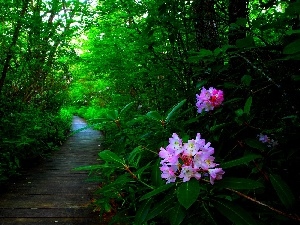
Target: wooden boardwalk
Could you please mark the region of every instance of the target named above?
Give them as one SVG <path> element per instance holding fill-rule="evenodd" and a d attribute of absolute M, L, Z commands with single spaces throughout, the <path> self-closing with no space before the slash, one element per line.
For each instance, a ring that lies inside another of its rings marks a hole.
<path fill-rule="evenodd" d="M 74 171 L 73 169 L 79 166 L 89 165 L 97 163 L 97 155 L 100 149 L 100 132 L 90 129 L 86 129 L 70 137 L 64 144 L 59 151 L 55 152 L 51 158 L 46 160 L 39 165 L 25 172 L 19 180 L 9 185 L 5 193 L 0 194 L 0 225 L 46 225 L 50 224 L 73 225 L 89 225 L 100 224 L 97 213 L 93 213 L 89 205 L 93 191 L 97 188 L 97 184 L 86 182 L 88 176 L 86 172 L 82 171 Z M 75 130 L 85 127 L 86 123 L 78 117 L 74 117 L 73 122 L 72 129 Z"/>

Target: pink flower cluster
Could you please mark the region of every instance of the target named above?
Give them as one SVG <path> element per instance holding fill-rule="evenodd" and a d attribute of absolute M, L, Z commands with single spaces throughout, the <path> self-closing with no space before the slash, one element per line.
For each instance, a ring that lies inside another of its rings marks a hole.
<path fill-rule="evenodd" d="M 208 90 L 203 87 L 201 90 L 200 95 L 196 94 L 196 101 L 197 99 L 196 105 L 198 110 L 197 111 L 198 113 L 202 113 L 203 109 L 205 111 L 209 111 L 214 109 L 214 107 L 220 106 L 224 99 L 222 90 L 218 90 L 212 87 L 211 86 Z"/>
<path fill-rule="evenodd" d="M 213 184 L 215 180 L 220 180 L 225 172 L 220 168 L 214 168 L 219 165 L 213 162 L 215 158 L 211 155 L 214 154 L 214 148 L 210 147 L 211 142 L 205 143 L 205 139 L 200 139 L 200 133 L 197 133 L 196 139 L 188 140 L 188 143 L 182 143 L 182 141 L 176 133 L 173 133 L 172 137 L 169 140 L 169 145 L 165 148 L 160 147 L 159 157 L 162 158 L 160 170 L 162 171 L 161 177 L 168 181 L 165 183 L 175 182 L 177 177 L 182 178 L 183 182 L 187 182 L 193 177 L 198 180 L 202 178 L 200 177 L 210 176 L 210 183 Z"/>
<path fill-rule="evenodd" d="M 269 138 L 267 135 L 259 134 L 258 137 L 259 141 L 263 142 L 261 143 L 266 143 L 268 147 L 274 147 L 278 145 L 278 142 L 274 140 Z"/>

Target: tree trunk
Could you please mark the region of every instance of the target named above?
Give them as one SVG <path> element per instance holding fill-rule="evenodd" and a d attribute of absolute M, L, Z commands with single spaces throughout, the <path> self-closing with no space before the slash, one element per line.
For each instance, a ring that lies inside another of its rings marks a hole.
<path fill-rule="evenodd" d="M 193 2 L 194 20 L 194 25 L 196 32 L 196 40 L 197 48 L 198 52 L 201 48 L 209 49 L 212 50 L 218 47 L 219 44 L 218 39 L 218 34 L 216 18 L 215 5 L 215 0 L 197 0 Z"/>
<path fill-rule="evenodd" d="M 22 20 L 27 11 L 29 4 L 30 0 L 24 0 L 22 10 L 21 10 L 19 19 L 16 26 L 13 34 L 12 41 L 8 50 L 6 57 L 3 62 L 3 67 L 0 80 L 0 94 L 1 94 L 4 84 L 9 68 L 10 62 L 13 56 L 13 49 L 16 45 L 17 41 L 19 37 L 20 32 L 22 25 Z"/>

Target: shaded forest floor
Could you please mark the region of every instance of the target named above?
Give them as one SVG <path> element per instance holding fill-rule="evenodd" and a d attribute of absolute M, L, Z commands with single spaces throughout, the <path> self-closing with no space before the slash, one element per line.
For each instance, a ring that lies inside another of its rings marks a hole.
<path fill-rule="evenodd" d="M 0 195 L 0 225 L 25 224 L 55 224 L 74 225 L 99 224 L 99 220 L 96 213 L 93 213 L 91 207 L 89 207 L 92 197 L 93 192 L 98 186 L 94 183 L 86 182 L 88 175 L 85 171 L 74 171 L 73 169 L 80 166 L 95 164 L 97 163 L 97 155 L 99 151 L 100 139 L 100 132 L 90 129 L 84 129 L 68 138 L 59 151 L 55 152 L 52 157 L 47 159 L 42 163 L 23 172 L 21 177 L 17 181 L 10 183 L 3 191 L 3 186 Z M 72 131 L 85 127 L 86 123 L 78 117 L 73 117 Z"/>

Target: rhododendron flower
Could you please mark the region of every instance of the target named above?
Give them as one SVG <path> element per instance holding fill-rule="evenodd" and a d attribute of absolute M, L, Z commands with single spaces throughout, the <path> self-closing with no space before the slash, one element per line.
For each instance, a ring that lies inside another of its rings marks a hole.
<path fill-rule="evenodd" d="M 263 142 L 261 143 L 266 143 L 268 147 L 274 147 L 278 145 L 278 142 L 274 140 L 269 138 L 267 135 L 259 134 L 258 137 L 259 141 Z"/>
<path fill-rule="evenodd" d="M 225 172 L 220 168 L 214 168 L 219 165 L 215 163 L 214 160 L 215 159 L 212 155 L 214 152 L 214 148 L 210 147 L 211 142 L 205 143 L 205 139 L 201 139 L 200 133 L 197 133 L 195 141 L 194 139 L 190 140 L 186 143 L 182 143 L 182 141 L 176 133 L 173 133 L 172 137 L 169 140 L 169 144 L 166 148 L 160 147 L 159 157 L 163 159 L 160 161 L 161 166 L 160 169 L 162 172 L 161 177 L 167 180 L 167 183 L 175 182 L 177 177 L 182 179 L 183 182 L 187 182 L 193 177 L 198 180 L 205 175 L 210 174 L 210 181 L 213 185 L 215 179 L 216 180 L 222 179 L 222 176 Z"/>
<path fill-rule="evenodd" d="M 195 177 L 198 181 L 201 177 L 201 175 L 202 174 L 198 173 L 198 169 L 196 168 L 191 167 L 193 166 L 182 166 L 180 176 L 179 174 L 179 178 L 183 178 L 183 182 L 187 182 L 188 181 L 193 177 Z"/>
<path fill-rule="evenodd" d="M 208 171 L 210 175 L 210 182 L 213 186 L 215 180 L 219 180 L 222 179 L 222 176 L 225 172 L 221 169 L 223 168 L 216 168 L 214 169 L 208 169 Z"/>
<path fill-rule="evenodd" d="M 164 165 L 159 169 L 163 172 L 162 173 L 161 177 L 167 180 L 167 182 L 165 183 L 175 182 L 176 178 L 175 172 L 177 171 L 177 168 L 173 166 L 170 166 Z"/>
<path fill-rule="evenodd" d="M 208 90 L 203 87 L 201 90 L 200 95 L 196 94 L 196 98 L 197 102 L 196 103 L 197 111 L 198 113 L 202 113 L 203 109 L 205 111 L 209 111 L 222 104 L 222 103 L 224 99 L 223 92 L 222 90 L 218 90 L 212 87 L 211 86 Z"/>

